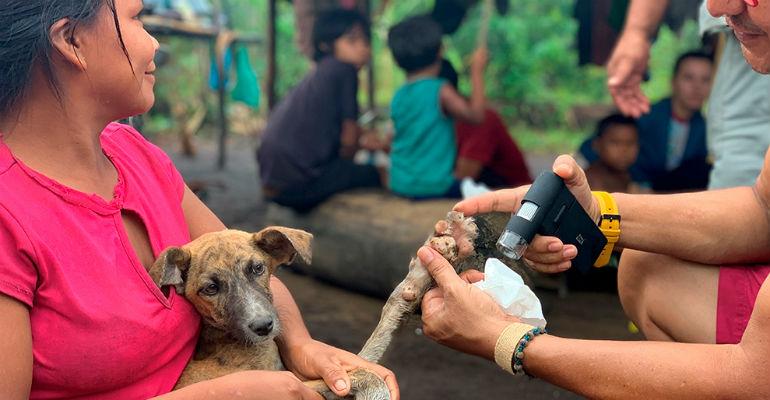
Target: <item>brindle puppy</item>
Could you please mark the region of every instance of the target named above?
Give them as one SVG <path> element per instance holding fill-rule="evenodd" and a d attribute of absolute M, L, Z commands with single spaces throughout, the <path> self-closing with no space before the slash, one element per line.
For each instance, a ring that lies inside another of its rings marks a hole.
<path fill-rule="evenodd" d="M 297 255 L 305 262 L 310 263 L 312 235 L 304 231 L 280 227 L 268 227 L 255 234 L 234 230 L 228 230 L 206 234 L 182 247 L 170 247 L 163 251 L 149 271 L 154 282 L 160 287 L 171 285 L 191 302 L 202 317 L 202 329 L 194 357 L 188 364 L 177 384 L 177 388 L 243 370 L 284 370 L 275 340 L 280 332 L 280 323 L 270 287 L 270 277 L 278 265 L 291 263 Z M 383 379 L 370 370 L 360 368 L 350 372 L 351 384 L 351 398 L 362 400 L 385 400 L 391 397 Z M 340 399 L 320 380 L 305 383 L 328 399 Z"/>

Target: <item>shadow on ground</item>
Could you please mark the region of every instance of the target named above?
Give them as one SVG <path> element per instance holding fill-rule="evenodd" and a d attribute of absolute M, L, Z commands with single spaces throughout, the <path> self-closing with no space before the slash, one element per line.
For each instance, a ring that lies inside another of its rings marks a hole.
<path fill-rule="evenodd" d="M 444 399 L 465 400 L 490 399 L 577 399 L 581 397 L 540 380 L 512 377 L 490 362 L 463 354 L 441 346 L 420 334 L 420 317 L 415 315 L 397 335 L 382 364 L 396 373 L 402 393 L 402 399 Z M 230 227 L 250 231 L 262 229 L 266 207 L 257 183 L 253 141 L 243 137 L 232 137 L 227 150 L 227 166 L 222 171 L 216 168 L 217 150 L 213 141 L 198 141 L 198 157 L 188 158 L 179 155 L 178 143 L 155 140 L 169 155 L 187 182 L 199 182 L 204 184 L 204 202 Z M 312 335 L 317 339 L 355 353 L 360 349 L 377 322 L 384 300 L 363 295 L 335 287 L 288 270 L 281 270 L 277 274 L 292 292 Z M 550 333 L 565 337 L 595 339 L 642 340 L 641 335 L 628 332 L 626 318 L 610 283 L 615 271 L 602 271 L 599 275 L 602 283 L 600 290 L 583 282 L 581 291 L 569 291 L 564 298 L 556 293 L 561 278 L 543 281 L 544 286 L 554 288 L 537 291 L 543 303 Z M 529 155 L 528 162 L 534 175 L 551 165 L 554 155 Z"/>

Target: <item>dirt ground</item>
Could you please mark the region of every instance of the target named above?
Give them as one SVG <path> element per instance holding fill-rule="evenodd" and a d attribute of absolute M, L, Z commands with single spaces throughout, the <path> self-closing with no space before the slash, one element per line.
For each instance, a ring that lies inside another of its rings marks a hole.
<path fill-rule="evenodd" d="M 577 399 L 581 397 L 543 381 L 535 379 L 512 377 L 490 362 L 460 353 L 439 345 L 421 334 L 419 316 L 414 316 L 398 334 L 382 363 L 397 375 L 403 399 L 451 399 L 462 400 L 485 399 Z M 218 170 L 216 166 L 216 148 L 213 141 L 197 140 L 199 153 L 194 159 L 180 156 L 178 142 L 151 138 L 169 154 L 187 182 L 205 181 L 207 190 L 202 197 L 211 209 L 230 227 L 251 231 L 262 229 L 265 207 L 257 182 L 253 140 L 235 135 L 229 140 L 226 169 Z M 280 270 L 278 275 L 291 291 L 314 338 L 355 353 L 360 349 L 377 322 L 384 299 L 371 297 L 345 290 L 287 270 Z M 556 289 L 561 278 L 541 281 L 543 288 L 536 290 L 543 304 L 549 333 L 565 337 L 593 339 L 642 340 L 642 336 L 627 331 L 628 321 L 613 290 L 614 271 L 598 271 L 590 284 L 578 282 L 562 297 Z M 533 175 L 549 167 L 554 155 L 529 155 L 528 160 Z"/>

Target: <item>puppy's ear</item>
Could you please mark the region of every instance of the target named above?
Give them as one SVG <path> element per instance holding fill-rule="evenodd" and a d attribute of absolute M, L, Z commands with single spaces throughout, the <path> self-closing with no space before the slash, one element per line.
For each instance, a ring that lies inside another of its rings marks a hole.
<path fill-rule="evenodd" d="M 168 285 L 173 285 L 177 293 L 181 295 L 184 294 L 184 284 L 190 264 L 191 256 L 190 251 L 179 247 L 169 247 L 162 252 L 149 270 L 149 274 L 159 288 Z"/>
<path fill-rule="evenodd" d="M 298 254 L 302 261 L 309 264 L 311 260 L 312 250 L 312 234 L 304 231 L 285 227 L 273 226 L 264 229 L 252 236 L 256 247 L 260 249 L 272 257 L 280 264 L 290 264 Z"/>

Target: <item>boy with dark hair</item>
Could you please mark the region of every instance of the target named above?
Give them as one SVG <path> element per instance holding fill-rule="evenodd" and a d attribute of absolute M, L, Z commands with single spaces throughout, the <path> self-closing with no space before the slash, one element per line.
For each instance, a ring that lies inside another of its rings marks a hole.
<path fill-rule="evenodd" d="M 408 80 L 394 95 L 391 105 L 391 117 L 394 123 L 395 133 L 391 149 L 390 188 L 394 193 L 411 198 L 460 197 L 459 181 L 453 174 L 457 148 L 455 141 L 453 118 L 477 124 L 483 122 L 485 113 L 485 100 L 483 90 L 483 73 L 486 63 L 486 49 L 479 49 L 474 53 L 471 69 L 471 75 L 473 91 L 469 102 L 458 93 L 455 88 L 444 79 L 438 78 L 441 65 L 442 40 L 442 28 L 429 16 L 418 16 L 407 19 L 390 28 L 387 42 L 398 65 L 406 71 Z"/>
<path fill-rule="evenodd" d="M 639 148 L 638 135 L 638 130 L 635 119 L 619 114 L 613 114 L 599 121 L 595 137 L 592 142 L 593 148 L 600 157 L 585 169 L 586 177 L 591 187 L 595 190 L 611 192 L 630 192 L 632 183 L 629 168 L 636 160 Z"/>
<path fill-rule="evenodd" d="M 373 166 L 355 164 L 352 159 L 358 149 L 365 144 L 369 150 L 385 149 L 388 144 L 378 140 L 373 132 L 364 132 L 357 123 L 358 113 L 357 95 L 358 89 L 357 71 L 368 62 L 371 53 L 369 24 L 365 17 L 353 10 L 333 9 L 319 15 L 313 29 L 314 57 L 317 64 L 278 105 L 270 115 L 257 155 L 264 192 L 267 199 L 303 212 L 311 209 L 335 193 L 358 187 L 381 187 L 380 172 Z"/>
<path fill-rule="evenodd" d="M 630 168 L 633 180 L 645 188 L 657 192 L 691 191 L 705 189 L 708 182 L 710 167 L 706 143 L 706 122 L 699 110 L 709 94 L 712 70 L 712 58 L 702 52 L 688 52 L 679 56 L 675 64 L 671 84 L 672 90 L 671 97 L 662 100 L 652 106 L 649 113 L 640 117 L 637 122 L 639 137 L 639 152 L 636 163 Z M 580 148 L 582 155 L 590 162 L 595 161 L 598 156 L 592 148 L 589 138 Z"/>
<path fill-rule="evenodd" d="M 458 120 L 454 123 L 458 150 L 454 173 L 457 179 L 470 178 L 474 181 L 482 183 L 491 188 L 516 187 L 533 182 L 524 156 L 514 141 L 497 111 L 492 108 L 488 107 L 485 113 L 484 121 L 480 124 L 473 124 Z M 442 59 L 439 77 L 445 79 L 456 88 L 458 84 L 458 75 L 451 63 L 447 59 Z"/>

